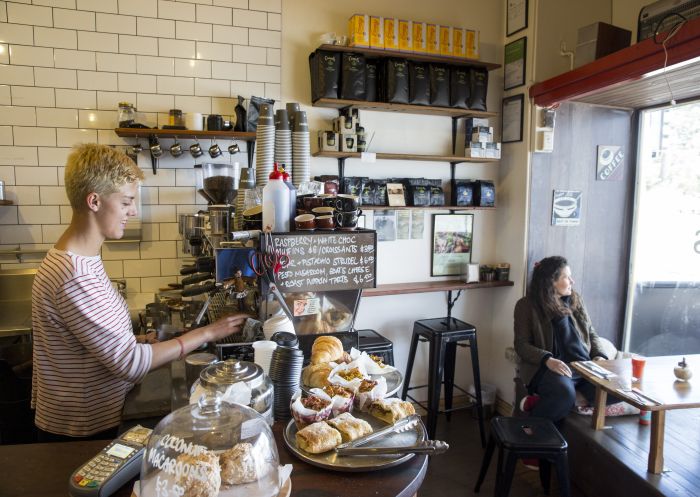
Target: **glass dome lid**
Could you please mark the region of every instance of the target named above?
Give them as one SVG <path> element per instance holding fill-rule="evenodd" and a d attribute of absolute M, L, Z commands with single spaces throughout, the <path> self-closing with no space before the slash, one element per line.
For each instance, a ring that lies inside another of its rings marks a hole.
<path fill-rule="evenodd" d="M 219 393 L 203 396 L 198 403 L 183 407 L 171 413 L 160 421 L 151 435 L 141 468 L 141 497 L 273 497 L 279 494 L 279 459 L 274 438 L 270 427 L 264 418 L 252 408 L 222 401 Z"/>

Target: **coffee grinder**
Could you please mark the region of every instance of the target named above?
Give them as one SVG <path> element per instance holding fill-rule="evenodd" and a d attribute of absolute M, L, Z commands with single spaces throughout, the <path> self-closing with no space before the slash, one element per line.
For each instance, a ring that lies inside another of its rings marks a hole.
<path fill-rule="evenodd" d="M 238 163 L 231 164 L 225 163 L 203 163 L 202 166 L 204 195 L 210 202 L 208 209 L 210 230 L 209 231 L 211 244 L 216 247 L 220 241 L 228 240 L 231 232 L 234 204 L 237 194 L 236 175 Z"/>

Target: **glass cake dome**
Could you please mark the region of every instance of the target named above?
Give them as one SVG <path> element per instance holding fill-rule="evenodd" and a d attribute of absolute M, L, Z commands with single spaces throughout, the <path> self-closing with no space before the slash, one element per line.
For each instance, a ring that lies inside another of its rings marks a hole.
<path fill-rule="evenodd" d="M 198 403 L 188 405 L 173 412 L 160 421 L 151 435 L 141 468 L 141 497 L 276 497 L 280 491 L 279 472 L 279 458 L 274 438 L 270 427 L 264 418 L 252 408 L 223 401 L 220 393 L 202 396 Z"/>

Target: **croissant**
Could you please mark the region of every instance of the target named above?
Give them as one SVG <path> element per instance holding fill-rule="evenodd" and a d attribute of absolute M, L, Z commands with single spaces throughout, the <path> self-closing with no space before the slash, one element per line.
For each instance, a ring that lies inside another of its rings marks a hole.
<path fill-rule="evenodd" d="M 325 386 L 330 385 L 328 379 L 332 369 L 328 363 L 322 363 L 320 364 L 312 364 L 306 367 L 302 371 L 302 383 L 312 388 L 322 388 Z"/>
<path fill-rule="evenodd" d="M 321 336 L 315 340 L 312 346 L 310 363 L 313 364 L 327 363 L 333 361 L 334 363 L 343 359 L 343 347 L 341 342 L 338 338 L 330 336 Z"/>

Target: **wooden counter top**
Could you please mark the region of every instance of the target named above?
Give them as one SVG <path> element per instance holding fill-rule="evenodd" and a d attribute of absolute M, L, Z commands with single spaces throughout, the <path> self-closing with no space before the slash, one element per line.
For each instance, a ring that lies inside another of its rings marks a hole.
<path fill-rule="evenodd" d="M 106 446 L 109 441 L 81 441 L 64 443 L 42 444 L 10 445 L 0 446 L 0 467 L 2 471 L 0 494 L 4 497 L 66 497 L 68 493 L 68 479 L 74 470 Z M 361 473 L 334 472 L 315 467 L 299 460 L 286 448 L 282 439 L 283 424 L 278 423 L 273 428 L 278 447 L 281 464 L 293 464 L 291 497 L 329 497 L 333 496 L 354 497 L 365 497 L 369 495 L 408 497 L 415 495 L 424 480 L 428 464 L 428 456 L 418 455 L 402 465 L 381 471 Z M 133 483 L 129 482 L 113 495 L 117 497 L 130 497 Z"/>

